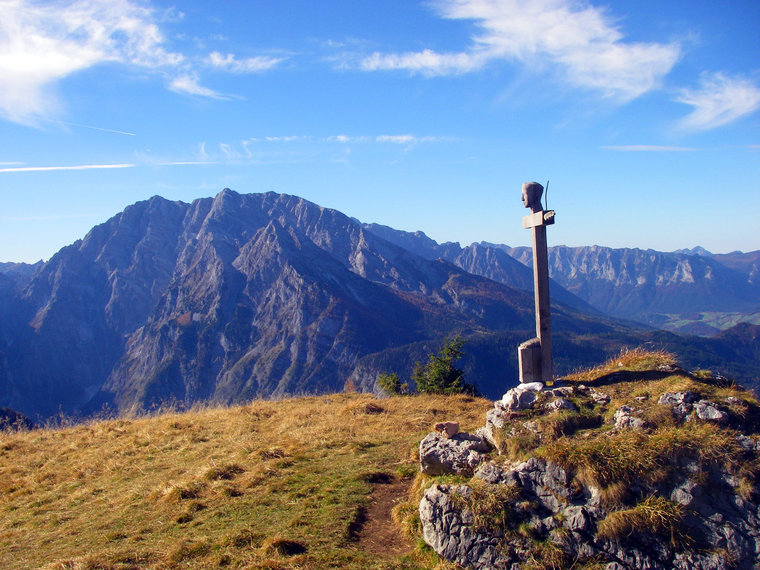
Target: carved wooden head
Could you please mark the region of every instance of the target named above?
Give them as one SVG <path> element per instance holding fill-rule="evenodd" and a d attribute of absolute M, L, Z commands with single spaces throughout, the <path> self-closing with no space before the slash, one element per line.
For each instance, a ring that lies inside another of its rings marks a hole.
<path fill-rule="evenodd" d="M 533 213 L 544 210 L 541 204 L 541 200 L 544 188 L 542 185 L 536 182 L 527 182 L 522 185 L 522 194 L 521 198 L 525 207 L 531 209 Z"/>

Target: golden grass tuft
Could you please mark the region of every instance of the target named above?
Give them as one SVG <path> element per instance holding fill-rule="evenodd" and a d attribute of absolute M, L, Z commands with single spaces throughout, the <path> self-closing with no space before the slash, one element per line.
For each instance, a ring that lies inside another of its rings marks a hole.
<path fill-rule="evenodd" d="M 567 376 L 563 380 L 580 383 L 589 383 L 608 374 L 621 371 L 643 371 L 656 370 L 662 366 L 672 366 L 676 364 L 676 358 L 674 354 L 664 350 L 650 349 L 639 347 L 632 348 L 628 347 L 622 349 L 618 354 L 599 366 L 589 369 L 577 371 Z"/>
<path fill-rule="evenodd" d="M 597 533 L 599 537 L 615 540 L 620 539 L 635 533 L 642 534 L 656 534 L 668 539 L 673 547 L 683 546 L 689 540 L 682 527 L 682 521 L 685 514 L 685 508 L 680 504 L 660 496 L 650 495 L 631 508 L 611 512 L 598 525 Z"/>
<path fill-rule="evenodd" d="M 491 484 L 478 480 L 474 480 L 469 484 L 471 491 L 469 498 L 452 493 L 453 502 L 469 509 L 473 516 L 473 531 L 492 531 L 497 529 L 505 531 L 516 524 L 516 518 L 514 510 L 514 503 L 520 497 L 521 489 L 514 485 Z"/>

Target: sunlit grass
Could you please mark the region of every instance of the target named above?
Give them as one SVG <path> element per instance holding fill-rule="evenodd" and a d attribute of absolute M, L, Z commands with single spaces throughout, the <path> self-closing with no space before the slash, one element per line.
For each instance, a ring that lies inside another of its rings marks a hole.
<path fill-rule="evenodd" d="M 394 475 L 417 468 L 412 451 L 437 420 L 455 418 L 467 430 L 479 427 L 490 402 L 467 397 L 420 396 L 377 400 L 367 395 L 338 395 L 256 403 L 240 407 L 207 409 L 148 417 L 105 421 L 58 429 L 0 433 L 0 566 L 4 568 L 65 567 L 99 568 L 140 567 L 275 567 L 282 568 L 347 567 L 432 567 L 429 555 L 411 553 L 407 559 L 380 560 L 361 551 L 349 535 L 349 525 L 366 501 L 372 485 L 368 472 Z"/>

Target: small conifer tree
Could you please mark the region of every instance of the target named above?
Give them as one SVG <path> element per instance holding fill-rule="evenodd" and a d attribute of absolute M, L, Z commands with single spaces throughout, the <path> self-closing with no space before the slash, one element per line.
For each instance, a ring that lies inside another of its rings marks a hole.
<path fill-rule="evenodd" d="M 390 396 L 395 395 L 407 395 L 409 392 L 409 387 L 407 382 L 402 383 L 397 373 L 381 373 L 378 375 L 377 382 L 383 392 Z"/>
<path fill-rule="evenodd" d="M 454 362 L 465 355 L 462 349 L 464 342 L 459 335 L 450 340 L 446 340 L 437 354 L 430 354 L 426 365 L 417 362 L 412 373 L 412 379 L 415 383 L 419 393 L 449 394 L 460 393 L 476 394 L 476 388 L 464 381 L 464 371 L 454 366 Z"/>

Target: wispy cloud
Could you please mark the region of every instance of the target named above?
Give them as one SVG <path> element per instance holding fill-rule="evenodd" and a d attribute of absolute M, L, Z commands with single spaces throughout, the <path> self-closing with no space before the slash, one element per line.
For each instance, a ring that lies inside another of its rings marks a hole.
<path fill-rule="evenodd" d="M 40 166 L 18 167 L 0 168 L 0 173 L 21 172 L 33 172 L 56 171 L 73 171 L 99 169 L 114 169 L 135 167 L 135 164 L 97 164 L 93 165 L 56 166 Z"/>
<path fill-rule="evenodd" d="M 420 143 L 439 142 L 451 139 L 447 137 L 423 136 L 416 136 L 411 134 L 383 135 L 370 136 L 364 135 L 351 136 L 349 135 L 341 134 L 327 137 L 323 139 L 325 142 L 352 143 L 366 143 L 370 142 L 408 145 Z"/>
<path fill-rule="evenodd" d="M 364 136 L 356 136 L 341 134 L 336 135 L 332 135 L 324 138 L 323 141 L 326 142 L 335 142 L 344 144 L 355 143 L 360 143 L 367 142 L 374 139 L 372 137 Z"/>
<path fill-rule="evenodd" d="M 285 136 L 267 136 L 260 139 L 255 138 L 249 139 L 252 142 L 263 140 L 269 142 L 289 142 L 302 141 L 311 139 L 311 137 L 302 135 L 287 135 Z"/>
<path fill-rule="evenodd" d="M 607 146 L 601 147 L 607 150 L 610 150 L 626 152 L 692 152 L 701 150 L 697 148 L 674 146 L 646 145 L 619 145 L 617 146 Z"/>
<path fill-rule="evenodd" d="M 405 70 L 422 73 L 428 75 L 446 75 L 470 72 L 480 69 L 489 61 L 490 57 L 486 52 L 474 53 L 438 53 L 428 48 L 420 52 L 412 52 L 400 54 L 382 54 L 377 51 L 361 61 L 360 66 L 364 71 L 387 70 Z"/>
<path fill-rule="evenodd" d="M 259 56 L 241 59 L 237 59 L 233 54 L 228 53 L 225 55 L 215 51 L 208 55 L 207 63 L 215 68 L 234 73 L 252 73 L 266 71 L 275 67 L 285 59 L 280 57 Z"/>
<path fill-rule="evenodd" d="M 172 161 L 160 162 L 156 165 L 163 166 L 187 166 L 210 165 L 214 165 L 219 163 L 215 161 L 193 161 L 189 160 L 187 161 Z"/>
<path fill-rule="evenodd" d="M 198 77 L 194 74 L 184 74 L 175 78 L 170 82 L 169 87 L 174 92 L 197 96 L 207 97 L 222 100 L 228 100 L 231 98 L 209 88 L 200 85 Z"/>
<path fill-rule="evenodd" d="M 18 123 L 33 123 L 41 117 L 49 116 L 59 105 L 51 89 L 55 83 L 71 74 L 103 62 L 118 62 L 152 69 L 177 66 L 184 60 L 183 56 L 164 49 L 164 40 L 150 9 L 127 0 L 71 0 L 63 2 L 34 3 L 23 0 L 3 0 L 0 24 L 0 116 Z"/>
<path fill-rule="evenodd" d="M 694 109 L 691 113 L 679 121 L 678 125 L 681 129 L 689 131 L 703 131 L 727 124 L 760 108 L 760 87 L 748 79 L 741 77 L 729 77 L 721 73 L 705 73 L 700 76 L 700 86 L 695 89 L 683 89 L 676 100 L 681 103 L 691 105 Z"/>
<path fill-rule="evenodd" d="M 380 135 L 375 137 L 375 141 L 382 143 L 405 144 L 407 145 L 412 144 L 432 142 L 440 142 L 446 140 L 450 140 L 446 137 L 424 136 L 417 136 L 409 134 L 403 134 L 399 135 Z"/>
<path fill-rule="evenodd" d="M 566 83 L 600 92 L 604 96 L 623 102 L 631 100 L 657 87 L 679 59 L 681 50 L 678 44 L 628 42 L 613 20 L 603 9 L 571 0 L 436 0 L 432 5 L 444 19 L 474 20 L 478 30 L 469 46 L 461 52 L 439 53 L 430 49 L 415 52 L 383 54 L 377 51 L 361 61 L 359 67 L 367 71 L 401 69 L 432 76 L 471 72 L 482 68 L 491 62 L 504 61 L 517 62 L 533 69 L 551 68 Z"/>

